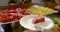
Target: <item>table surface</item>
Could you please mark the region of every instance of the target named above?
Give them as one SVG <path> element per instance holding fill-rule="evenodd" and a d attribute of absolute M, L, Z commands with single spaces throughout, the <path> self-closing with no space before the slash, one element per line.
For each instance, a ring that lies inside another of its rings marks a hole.
<path fill-rule="evenodd" d="M 6 31 L 8 31 L 9 32 L 9 30 L 10 30 L 10 32 L 22 32 L 25 31 L 26 29 L 22 27 L 19 23 L 19 22 L 14 23 L 14 27 L 13 28 L 10 27 L 10 29 L 8 30 L 8 29 L 5 28 L 4 29 L 6 29 Z M 21 8 L 27 8 L 33 5 L 32 4 L 28 4 L 28 3 L 27 4 L 21 4 L 21 5 L 13 5 L 10 7 L 12 9 L 12 6 L 15 9 L 21 7 Z M 51 18 L 51 19 L 55 17 L 59 17 L 60 16 L 59 13 L 56 13 L 56 14 L 47 15 L 48 17 Z M 6 23 L 5 25 L 2 25 L 4 27 L 4 26 L 7 25 Z M 9 24 L 8 24 L 9 25 Z M 10 24 L 11 25 L 11 24 Z M 9 28 L 9 27 L 8 28 Z"/>

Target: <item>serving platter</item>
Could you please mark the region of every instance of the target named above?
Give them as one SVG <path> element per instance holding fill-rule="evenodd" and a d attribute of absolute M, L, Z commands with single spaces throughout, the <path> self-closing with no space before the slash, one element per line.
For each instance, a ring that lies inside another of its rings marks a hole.
<path fill-rule="evenodd" d="M 33 18 L 38 15 L 29 15 L 27 16 L 26 16 L 22 18 L 21 17 L 21 21 L 20 19 L 19 21 L 22 27 L 23 26 L 25 28 L 32 30 L 38 30 L 35 28 L 35 24 L 32 23 Z M 54 24 L 53 20 L 49 19 L 51 18 L 45 17 L 45 23 L 46 21 L 45 25 L 47 25 L 43 28 L 49 29 L 53 27 L 54 25 Z M 38 26 L 45 26 L 41 23 L 39 24 L 42 24 Z"/>

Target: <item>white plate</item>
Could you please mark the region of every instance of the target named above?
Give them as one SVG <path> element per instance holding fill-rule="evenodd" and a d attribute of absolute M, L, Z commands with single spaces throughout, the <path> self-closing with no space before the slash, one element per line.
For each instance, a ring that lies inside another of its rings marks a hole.
<path fill-rule="evenodd" d="M 36 25 L 32 23 L 33 18 L 37 15 L 29 15 L 27 16 L 26 16 L 20 19 L 19 21 L 22 27 L 23 26 L 25 28 L 32 30 L 37 30 L 35 27 Z M 39 26 L 41 26 L 45 28 L 48 29 L 52 28 L 54 26 L 54 22 L 50 19 L 51 18 L 45 17 L 45 21 L 42 26 L 42 23 L 39 24 Z M 43 26 L 45 25 L 45 27 Z M 47 23 L 48 24 L 46 24 L 46 23 Z M 44 23 L 45 23 L 45 24 L 44 24 Z"/>

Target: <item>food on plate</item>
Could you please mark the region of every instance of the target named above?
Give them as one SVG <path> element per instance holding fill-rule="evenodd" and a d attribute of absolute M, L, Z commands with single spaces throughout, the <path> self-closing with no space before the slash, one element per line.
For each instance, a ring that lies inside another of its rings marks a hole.
<path fill-rule="evenodd" d="M 0 13 L 8 13 L 8 10 L 4 10 L 2 11 L 1 9 Z"/>
<path fill-rule="evenodd" d="M 50 18 L 42 16 L 36 15 L 30 15 L 23 17 L 20 21 L 20 23 L 23 27 L 28 29 L 31 30 L 37 31 L 41 31 L 45 29 L 47 29 L 47 30 L 53 28 L 54 27 L 54 23 Z M 37 21 L 37 19 L 38 19 L 38 20 Z M 28 27 L 27 28 L 27 26 L 28 26 Z M 51 30 L 49 30 L 49 31 L 50 31 Z"/>
<path fill-rule="evenodd" d="M 2 13 L 0 16 L 0 21 L 3 22 L 8 22 L 18 20 L 22 18 L 24 16 L 22 14 L 12 13 Z"/>
<path fill-rule="evenodd" d="M 34 17 L 34 19 L 32 21 L 33 24 L 40 23 L 40 22 L 44 22 L 45 20 L 45 18 L 41 16 L 38 16 Z"/>
<path fill-rule="evenodd" d="M 26 10 L 26 9 L 21 10 L 23 9 L 18 9 L 19 11 L 18 12 L 23 14 L 24 15 L 29 15 L 31 14 L 27 11 Z"/>
<path fill-rule="evenodd" d="M 22 18 L 23 16 L 23 14 L 17 13 L 11 13 L 13 21 L 14 20 L 18 19 L 16 20 L 18 20 Z"/>
<path fill-rule="evenodd" d="M 24 9 L 18 8 L 20 9 L 14 9 L 7 11 L 9 10 L 4 10 L 6 11 L 2 10 L 0 13 L 0 22 L 5 22 L 3 23 L 8 22 L 18 20 L 19 20 L 25 15 L 29 15 L 31 14 Z"/>
<path fill-rule="evenodd" d="M 31 14 L 27 11 L 25 10 L 27 9 L 16 8 L 18 9 L 9 10 L 9 12 L 14 13 L 20 13 L 24 15 L 29 15 Z"/>
<path fill-rule="evenodd" d="M 1 14 L 0 17 L 0 22 L 6 22 L 10 21 L 10 17 L 9 16 L 5 14 Z"/>
<path fill-rule="evenodd" d="M 27 10 L 32 13 L 35 14 L 42 15 L 46 15 L 58 12 L 54 10 L 46 7 L 38 7 L 36 8 L 28 8 Z"/>
<path fill-rule="evenodd" d="M 59 31 L 60 32 L 60 18 L 56 17 L 53 19 L 55 24 L 54 27 L 58 29 Z"/>
<path fill-rule="evenodd" d="M 12 13 L 16 13 L 18 12 L 14 9 L 15 10 L 9 10 L 8 12 Z"/>

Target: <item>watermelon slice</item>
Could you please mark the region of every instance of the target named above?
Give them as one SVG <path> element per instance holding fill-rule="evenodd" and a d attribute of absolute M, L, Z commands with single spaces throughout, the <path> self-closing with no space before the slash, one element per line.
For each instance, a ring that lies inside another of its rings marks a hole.
<path fill-rule="evenodd" d="M 45 20 L 45 18 L 41 16 L 38 16 L 34 17 L 34 18 L 32 22 L 34 24 L 41 23 L 39 22 L 44 22 Z"/>

